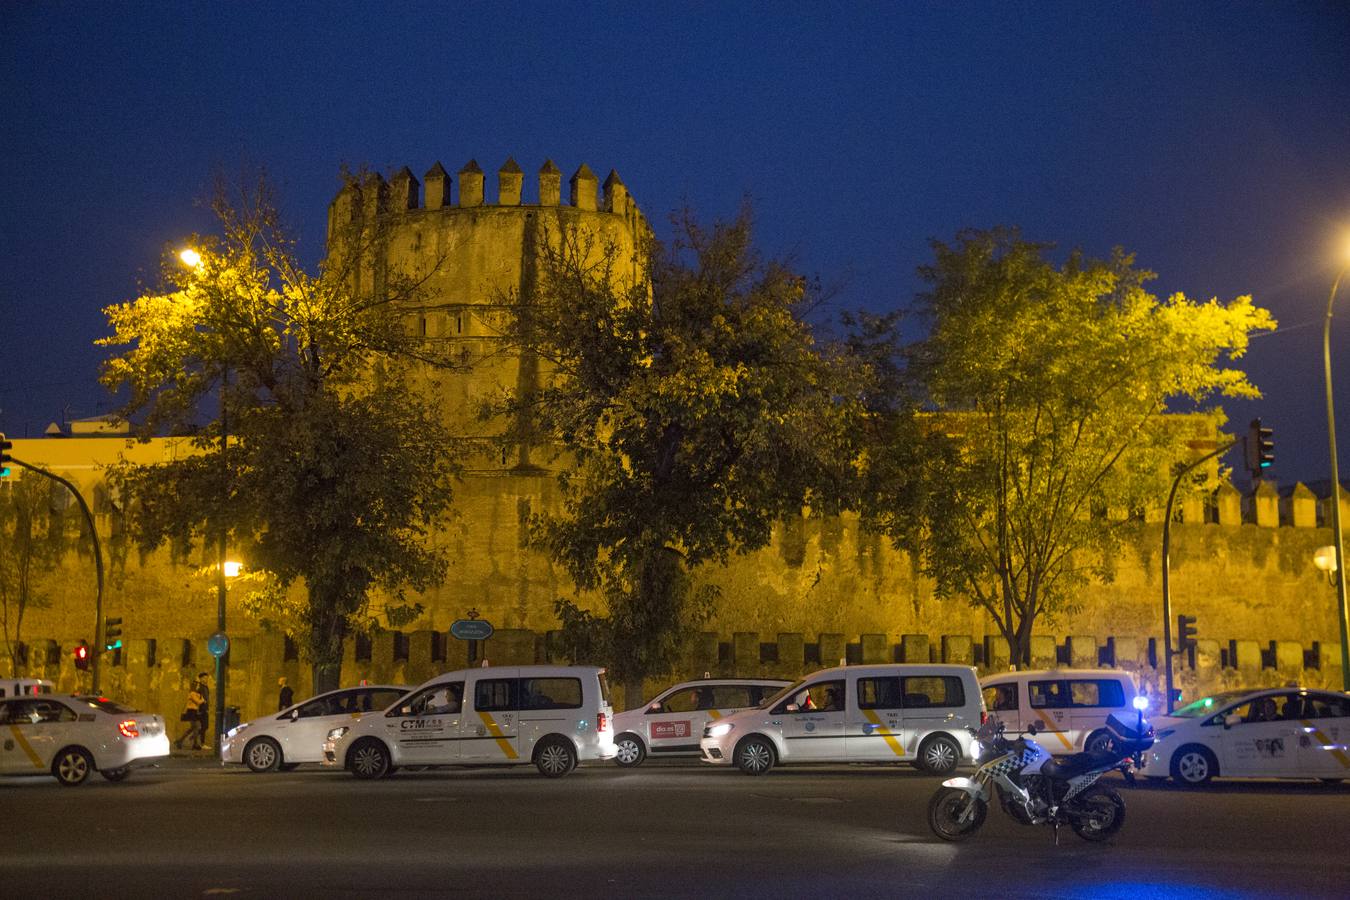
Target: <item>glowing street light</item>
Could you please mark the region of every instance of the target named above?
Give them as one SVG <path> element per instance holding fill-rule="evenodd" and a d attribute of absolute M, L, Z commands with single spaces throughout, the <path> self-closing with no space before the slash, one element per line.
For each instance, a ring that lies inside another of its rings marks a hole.
<path fill-rule="evenodd" d="M 1344 689 L 1350 692 L 1350 618 L 1347 614 L 1346 582 L 1340 504 L 1341 487 L 1339 479 L 1333 401 L 1330 339 L 1334 300 L 1341 281 L 1350 269 L 1350 239 L 1346 239 L 1342 251 L 1342 265 L 1333 282 L 1328 301 L 1324 325 L 1324 373 L 1331 470 L 1331 495 L 1334 563 L 1334 581 L 1336 588 L 1340 637 L 1341 663 Z"/>
<path fill-rule="evenodd" d="M 241 573 L 242 565 L 239 561 L 231 560 L 226 560 L 223 565 L 224 576 L 229 579 L 237 578 Z"/>
<path fill-rule="evenodd" d="M 189 247 L 182 250 L 179 254 L 179 258 L 182 263 L 190 268 L 196 268 L 200 266 L 202 261 L 200 253 L 194 249 Z"/>

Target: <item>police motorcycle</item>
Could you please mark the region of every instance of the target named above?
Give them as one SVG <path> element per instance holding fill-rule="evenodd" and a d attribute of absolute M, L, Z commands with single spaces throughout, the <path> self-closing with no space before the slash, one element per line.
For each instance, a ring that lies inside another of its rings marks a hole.
<path fill-rule="evenodd" d="M 1079 837 L 1092 842 L 1105 841 L 1122 828 L 1126 804 L 1114 788 L 1096 781 L 1114 768 L 1127 772 L 1153 743 L 1152 729 L 1143 722 L 1142 711 L 1135 727 L 1112 715 L 1106 722 L 1112 738 L 1108 749 L 1085 752 L 1055 759 L 1032 739 L 1039 730 L 1035 724 L 1012 740 L 1004 736 L 1004 724 L 992 717 L 978 729 L 970 728 L 980 745 L 975 776 L 946 779 L 929 802 L 928 817 L 931 830 L 941 839 L 956 841 L 971 837 L 984 823 L 990 801 L 995 795 L 1006 814 L 1023 825 L 1051 825 L 1058 845 L 1059 828 L 1066 823 Z"/>

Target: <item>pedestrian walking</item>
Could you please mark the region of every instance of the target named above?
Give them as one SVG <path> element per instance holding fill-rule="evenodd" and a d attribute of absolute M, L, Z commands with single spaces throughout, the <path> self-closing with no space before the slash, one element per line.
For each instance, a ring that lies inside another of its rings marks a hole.
<path fill-rule="evenodd" d="M 189 689 L 184 711 L 180 716 L 180 720 L 187 725 L 174 742 L 175 747 L 181 749 L 185 740 L 191 740 L 194 749 L 202 749 L 200 726 L 201 716 L 205 708 L 205 699 L 200 690 L 201 685 L 198 681 L 194 681 Z"/>
<path fill-rule="evenodd" d="M 278 684 L 280 689 L 278 700 L 278 711 L 284 710 L 293 704 L 293 693 L 292 688 L 288 685 L 286 676 L 279 677 Z"/>
<path fill-rule="evenodd" d="M 198 734 L 197 739 L 198 749 L 209 744 L 207 737 L 210 711 L 210 691 L 207 672 L 199 672 L 197 678 L 198 690 L 202 698 L 202 703 L 198 710 Z"/>

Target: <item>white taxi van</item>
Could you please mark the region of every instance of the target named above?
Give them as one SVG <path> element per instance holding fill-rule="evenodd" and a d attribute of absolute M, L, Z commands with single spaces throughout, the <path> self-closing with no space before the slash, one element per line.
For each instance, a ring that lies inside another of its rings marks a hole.
<path fill-rule="evenodd" d="M 677 684 L 667 689 L 642 706 L 615 714 L 616 763 L 624 767 L 639 766 L 649 755 L 674 756 L 697 755 L 700 751 L 699 742 L 705 726 L 733 712 L 759 706 L 763 701 L 791 683 L 785 680 L 763 679 L 705 679 Z"/>
<path fill-rule="evenodd" d="M 521 666 L 466 669 L 435 676 L 380 714 L 367 714 L 351 724 L 333 728 L 325 740 L 323 766 L 346 769 L 359 779 L 382 778 L 401 766 L 490 765 L 534 764 L 544 776 L 559 777 L 571 772 L 579 762 L 614 758 L 613 717 L 604 669 L 579 666 Z"/>
<path fill-rule="evenodd" d="M 933 774 L 949 774 L 963 758 L 973 759 L 974 741 L 966 727 L 979 728 L 986 715 L 975 668 L 956 665 L 887 664 L 838 667 L 819 671 L 782 690 L 760 707 L 729 715 L 705 727 L 700 745 L 703 761 L 717 765 L 735 765 L 747 774 L 761 775 L 780 763 L 905 762 Z"/>
<path fill-rule="evenodd" d="M 363 685 L 326 692 L 275 713 L 245 722 L 231 729 L 221 738 L 220 757 L 223 764 L 243 764 L 255 772 L 288 771 L 301 764 L 322 762 L 325 739 L 333 728 L 373 711 L 383 711 L 408 692 L 407 686 L 387 685 Z"/>
<path fill-rule="evenodd" d="M 0 699 L 0 773 L 7 775 L 53 775 L 62 785 L 73 786 L 83 783 L 91 772 L 98 771 L 107 781 L 124 781 L 134 766 L 145 765 L 169 756 L 169 739 L 162 717 L 137 711 L 103 697 L 44 694 Z"/>
<path fill-rule="evenodd" d="M 54 693 L 54 685 L 49 681 L 33 678 L 9 678 L 0 680 L 0 699 L 19 696 L 34 696 Z"/>
<path fill-rule="evenodd" d="M 1288 687 L 1284 688 L 1234 690 L 1203 697 L 1164 716 L 1152 717 L 1156 738 L 1139 771 L 1149 778 L 1167 778 L 1186 785 L 1202 785 L 1219 776 L 1270 778 L 1308 778 L 1333 783 L 1350 777 L 1350 694 Z"/>
<path fill-rule="evenodd" d="M 1133 704 L 1137 691 L 1131 676 L 1123 671 L 1107 669 L 1054 669 L 1011 672 L 984 677 L 981 681 L 985 704 L 990 714 L 1003 722 L 1008 732 L 1025 731 L 1033 722 L 1038 726 L 1041 745 L 1053 755 L 1108 749 L 1112 737 L 1106 726 L 1107 718 L 1114 714 L 1124 721 L 1137 714 Z"/>

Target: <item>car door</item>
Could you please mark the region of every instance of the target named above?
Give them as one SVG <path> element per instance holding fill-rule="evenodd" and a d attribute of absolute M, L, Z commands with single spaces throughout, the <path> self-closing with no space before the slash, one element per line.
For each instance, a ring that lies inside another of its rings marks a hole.
<path fill-rule="evenodd" d="M 387 743 L 398 746 L 399 762 L 403 765 L 433 765 L 457 763 L 461 758 L 464 681 L 452 681 L 429 685 L 395 708 L 387 711 L 382 718 Z"/>
<path fill-rule="evenodd" d="M 282 743 L 284 758 L 289 762 L 319 762 L 322 758 L 322 749 L 328 733 L 332 728 L 345 724 L 349 724 L 354 712 L 358 711 L 357 699 L 358 689 L 346 689 L 322 695 L 298 706 L 289 722 L 282 722 L 277 731 Z"/>
<path fill-rule="evenodd" d="M 656 753 L 696 750 L 704 725 L 710 718 L 707 711 L 713 707 L 712 690 L 709 685 L 695 686 L 681 686 L 666 693 L 651 704 L 643 717 L 644 736 L 651 752 Z"/>
<path fill-rule="evenodd" d="M 1297 738 L 1301 773 L 1312 777 L 1327 778 L 1350 778 L 1350 698 L 1331 694 L 1309 693 L 1303 697 L 1298 722 L 1300 733 Z"/>
<path fill-rule="evenodd" d="M 0 771 L 9 774 L 30 773 L 43 770 L 51 759 L 43 756 L 37 751 L 43 747 L 39 737 L 38 722 L 40 718 L 32 707 L 34 701 L 18 699 L 0 705 Z M 34 741 L 38 741 L 38 747 L 34 747 Z"/>
<path fill-rule="evenodd" d="M 919 746 L 926 737 L 936 731 L 951 732 L 961 729 L 967 724 L 979 725 L 978 713 L 973 723 L 967 721 L 962 712 L 966 705 L 966 692 L 961 678 L 956 675 L 902 675 L 900 682 L 902 709 L 902 726 L 906 750 L 911 756 L 917 754 Z"/>
<path fill-rule="evenodd" d="M 520 729 L 518 696 L 519 678 L 495 674 L 501 670 L 495 670 L 494 675 L 470 678 L 470 708 L 466 711 L 463 729 L 462 757 L 465 762 L 514 762 L 520 758 L 519 747 Z"/>
<path fill-rule="evenodd" d="M 45 699 L 26 699 L 12 702 L 6 728 L 9 732 L 4 741 L 7 755 L 12 754 L 12 771 L 23 772 L 43 771 L 48 768 L 62 739 L 69 736 L 69 729 L 77 719 L 75 713 L 57 701 Z"/>
<path fill-rule="evenodd" d="M 830 760 L 847 760 L 845 734 L 847 713 L 845 709 L 845 683 L 843 679 L 830 679 L 807 684 L 782 701 L 775 709 L 775 714 L 781 714 L 782 730 L 786 754 L 793 761 Z"/>
<path fill-rule="evenodd" d="M 1112 713 L 1126 713 L 1127 705 L 1124 689 L 1120 681 L 1106 678 L 1069 678 L 1068 683 L 1068 721 L 1067 738 L 1074 748 L 1081 748 L 1089 735 L 1094 731 L 1105 726 L 1107 716 Z"/>
<path fill-rule="evenodd" d="M 1067 683 L 1059 679 L 1028 681 L 1027 686 L 1027 702 L 1024 709 L 1024 728 L 1036 723 L 1042 736 L 1038 740 L 1048 752 L 1055 754 L 1075 752 L 1077 748 L 1069 736 L 1071 725 L 1069 711 L 1069 689 Z"/>
<path fill-rule="evenodd" d="M 849 706 L 845 741 L 848 758 L 853 761 L 895 761 L 905 757 L 905 750 L 902 711 L 902 690 L 900 676 L 861 676 L 854 679 L 853 702 Z"/>
<path fill-rule="evenodd" d="M 1233 707 L 1217 716 L 1216 737 L 1221 746 L 1220 759 L 1220 772 L 1226 775 L 1260 777 L 1296 777 L 1299 773 L 1298 739 L 1301 732 L 1298 722 L 1282 718 L 1282 712 L 1291 699 L 1289 694 L 1262 695 Z"/>

